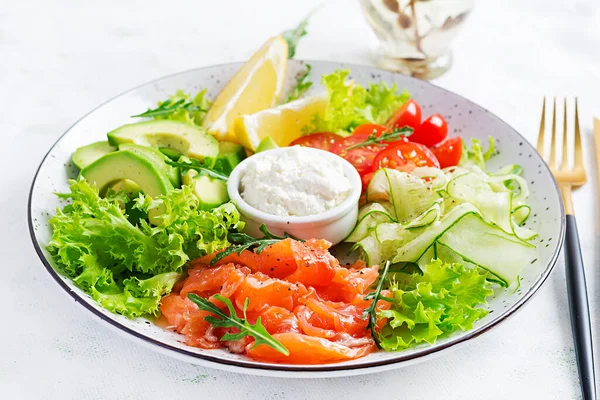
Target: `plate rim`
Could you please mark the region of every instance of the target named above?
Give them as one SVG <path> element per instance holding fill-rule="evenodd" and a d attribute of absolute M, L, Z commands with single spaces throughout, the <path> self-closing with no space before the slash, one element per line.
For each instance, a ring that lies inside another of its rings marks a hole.
<path fill-rule="evenodd" d="M 400 367 L 403 362 L 423 360 L 427 356 L 433 355 L 482 335 L 514 315 L 537 294 L 552 272 L 559 258 L 564 240 L 566 225 L 566 216 L 558 185 L 547 164 L 541 157 L 543 166 L 552 178 L 554 190 L 559 199 L 560 219 L 559 237 L 549 262 L 534 285 L 516 302 L 509 307 L 500 317 L 453 339 L 438 345 L 431 345 L 404 356 L 398 351 L 398 358 L 372 361 L 354 365 L 339 364 L 299 365 L 264 363 L 242 360 L 231 360 L 191 351 L 173 346 L 136 331 L 108 317 L 88 303 L 65 283 L 58 272 L 50 264 L 37 240 L 33 222 L 32 207 L 33 194 L 39 173 L 49 155 L 64 137 L 68 133 L 84 119 L 105 105 L 122 96 L 146 86 L 176 76 L 206 69 L 242 66 L 243 62 L 229 62 L 188 69 L 157 78 L 128 89 L 112 97 L 95 107 L 78 119 L 56 140 L 43 157 L 33 177 L 27 200 L 27 217 L 30 236 L 35 250 L 46 270 L 64 291 L 79 304 L 113 328 L 125 333 L 128 338 L 139 340 L 162 352 L 174 350 L 176 356 L 190 357 L 196 361 L 208 362 L 210 366 L 221 369 L 235 367 L 236 371 L 257 374 L 264 372 L 296 373 L 285 376 L 295 376 L 299 373 L 330 372 L 338 372 L 370 373 L 369 369 L 377 370 L 381 367 Z M 368 68 L 374 72 L 400 76 L 404 79 L 413 80 L 458 97 L 476 106 L 490 114 L 520 137 L 527 146 L 537 154 L 536 150 L 520 133 L 504 120 L 484 107 L 454 92 L 427 81 L 385 70 L 370 65 L 321 60 L 294 59 L 289 62 L 301 64 L 326 64 L 340 68 Z"/>

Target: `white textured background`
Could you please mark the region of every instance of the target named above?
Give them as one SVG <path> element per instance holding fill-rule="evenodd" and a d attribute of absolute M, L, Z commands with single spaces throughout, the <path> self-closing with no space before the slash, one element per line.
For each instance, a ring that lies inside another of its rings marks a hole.
<path fill-rule="evenodd" d="M 164 75 L 195 67 L 246 59 L 268 36 L 295 25 L 319 1 L 313 0 L 144 1 L 0 0 L 0 175 L 3 183 L 0 192 L 0 394 L 1 399 L 173 399 L 177 398 L 326 399 L 380 398 L 393 399 L 580 399 L 569 321 L 562 260 L 537 297 L 512 319 L 468 345 L 424 364 L 371 376 L 316 380 L 296 380 L 250 377 L 201 368 L 152 353 L 105 329 L 63 293 L 46 273 L 31 246 L 26 223 L 26 198 L 33 175 L 45 152 L 74 121 L 101 102 L 129 88 Z M 600 116 L 600 7 L 597 0 L 481 0 L 454 45 L 455 61 L 452 71 L 435 82 L 484 106 L 517 128 L 531 141 L 535 140 L 542 95 L 579 95 L 582 127 L 591 147 L 591 115 Z M 309 34 L 299 45 L 297 58 L 333 60 L 370 64 L 371 35 L 355 0 L 331 0 L 311 19 Z M 593 313 L 597 361 L 600 354 L 600 265 L 599 232 L 596 174 L 591 173 L 591 182 L 575 194 Z M 594 157 L 590 147 L 587 155 L 590 167 Z"/>

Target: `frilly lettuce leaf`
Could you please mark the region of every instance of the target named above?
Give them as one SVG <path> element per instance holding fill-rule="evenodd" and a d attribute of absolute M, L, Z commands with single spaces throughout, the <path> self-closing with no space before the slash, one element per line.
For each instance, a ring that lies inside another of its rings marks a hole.
<path fill-rule="evenodd" d="M 375 123 L 382 124 L 405 102 L 410 98 L 407 92 L 398 93 L 396 85 L 389 87 L 384 83 L 370 84 L 368 89 L 356 83 L 347 80 L 350 70 L 336 70 L 334 73 L 322 76 L 321 82 L 325 87 L 329 95 L 329 105 L 323 118 L 315 114 L 311 124 L 304 129 L 305 133 L 325 131 L 335 132 L 343 134 L 350 132 L 357 126 L 364 123 Z"/>
<path fill-rule="evenodd" d="M 154 117 L 154 119 L 162 119 L 177 120 L 195 124 L 201 126 L 208 110 L 210 109 L 211 103 L 207 98 L 207 88 L 200 91 L 194 96 L 179 89 L 174 95 L 168 96 L 172 103 L 182 100 L 184 100 L 182 107 L 177 108 L 174 112 L 168 115 Z M 158 105 L 160 106 L 165 102 L 159 102 Z"/>
<path fill-rule="evenodd" d="M 494 139 L 490 135 L 488 149 L 484 151 L 481 141 L 477 139 L 471 139 L 471 148 L 463 141 L 463 151 L 458 166 L 463 167 L 476 166 L 485 172 L 485 164 L 490 158 L 496 154 Z"/>
<path fill-rule="evenodd" d="M 459 264 L 447 264 L 439 260 L 435 260 L 423 269 L 423 274 L 416 273 L 411 275 L 400 273 L 396 273 L 390 286 L 394 300 L 390 309 L 381 311 L 379 316 L 388 320 L 381 332 L 381 347 L 389 351 L 401 350 L 423 342 L 432 344 L 440 337 L 458 330 L 467 330 L 472 329 L 474 322 L 487 315 L 489 311 L 479 306 L 487 305 L 486 298 L 493 294 L 491 283 L 486 280 L 486 274 L 478 269 L 469 269 Z"/>
<path fill-rule="evenodd" d="M 121 195 L 110 195 L 105 198 L 100 197 L 97 190 L 84 180 L 70 180 L 70 193 L 61 197 L 70 199 L 71 203 L 60 210 L 49 221 L 53 229 L 53 235 L 47 249 L 56 262 L 60 270 L 103 306 L 111 311 L 131 317 L 147 314 L 157 315 L 161 296 L 168 293 L 177 280 L 183 266 L 189 259 L 214 252 L 228 245 L 227 237 L 228 231 L 243 228 L 237 209 L 229 202 L 210 211 L 202 211 L 190 188 L 186 186 L 154 199 L 140 194 L 132 207 L 145 213 L 163 203 L 165 210 L 160 225 L 152 226 L 142 219 L 135 225 L 130 222 L 121 206 L 125 198 Z"/>

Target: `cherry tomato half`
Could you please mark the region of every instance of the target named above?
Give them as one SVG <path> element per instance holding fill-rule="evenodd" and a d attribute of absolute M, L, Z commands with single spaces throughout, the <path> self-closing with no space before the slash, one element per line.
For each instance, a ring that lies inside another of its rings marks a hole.
<path fill-rule="evenodd" d="M 363 124 L 356 127 L 353 132 L 353 135 L 367 134 L 368 135 L 375 133 L 376 136 L 378 137 L 386 131 L 388 130 L 388 127 L 376 124 Z"/>
<path fill-rule="evenodd" d="M 405 126 L 408 126 L 414 129 L 418 128 L 421 123 L 421 116 L 422 114 L 421 109 L 418 103 L 412 99 L 410 99 L 404 104 L 390 117 L 386 123 L 386 126 L 393 128 L 401 128 Z"/>
<path fill-rule="evenodd" d="M 418 167 L 441 167 L 433 152 L 423 145 L 418 143 L 408 142 L 399 142 L 381 151 L 375 158 L 373 162 L 373 171 L 384 168 L 395 169 L 409 173 Z"/>
<path fill-rule="evenodd" d="M 342 157 L 352 164 L 357 170 L 361 176 L 371 171 L 372 164 L 375 157 L 382 148 L 381 146 L 371 145 L 351 148 L 353 146 L 362 143 L 368 138 L 369 134 L 365 133 L 355 134 L 337 141 L 331 146 L 330 151 Z"/>
<path fill-rule="evenodd" d="M 290 146 L 299 145 L 299 146 L 315 148 L 325 150 L 329 150 L 335 141 L 343 137 L 331 132 L 321 132 L 319 133 L 314 133 L 309 135 L 303 136 L 297 139 L 290 143 Z"/>
<path fill-rule="evenodd" d="M 442 142 L 431 148 L 431 150 L 438 160 L 441 168 L 456 166 L 459 162 L 462 155 L 463 144 L 461 137 L 456 137 L 452 138 L 449 138 Z"/>
<path fill-rule="evenodd" d="M 443 141 L 447 137 L 448 127 L 446 121 L 440 114 L 435 114 L 423 121 L 423 122 L 413 133 L 409 138 L 410 141 L 422 144 L 428 147 L 431 147 Z"/>
<path fill-rule="evenodd" d="M 374 174 L 374 172 L 370 172 L 361 176 L 362 186 L 362 192 L 366 192 L 366 191 L 371 180 Z"/>

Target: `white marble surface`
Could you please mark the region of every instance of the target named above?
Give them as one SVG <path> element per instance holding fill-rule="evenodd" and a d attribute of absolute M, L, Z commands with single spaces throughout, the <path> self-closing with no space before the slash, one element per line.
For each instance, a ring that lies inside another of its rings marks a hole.
<path fill-rule="evenodd" d="M 373 376 L 316 380 L 291 380 L 244 376 L 197 367 L 150 352 L 105 329 L 57 288 L 40 263 L 31 246 L 26 223 L 26 201 L 30 182 L 41 158 L 58 137 L 85 112 L 118 93 L 154 78 L 195 67 L 244 59 L 270 35 L 296 24 L 318 1 L 254 0 L 139 1 L 1 0 L 0 5 L 0 136 L 6 145 L 0 146 L 3 181 L 0 240 L 0 303 L 3 307 L 0 339 L 0 399 L 160 399 L 185 398 L 314 399 L 388 398 L 397 399 L 580 399 L 569 321 L 562 260 L 537 297 L 512 319 L 459 350 L 447 353 L 433 361 Z M 455 44 L 455 67 L 435 83 L 480 103 L 520 130 L 530 140 L 535 140 L 542 95 L 578 95 L 589 167 L 593 161 L 590 141 L 592 116 L 600 116 L 600 14 L 596 0 L 481 0 Z M 310 33 L 300 45 L 297 58 L 328 59 L 370 64 L 371 35 L 355 0 L 331 0 L 311 20 Z M 574 194 L 587 272 L 598 361 L 600 354 L 600 266 L 598 199 L 595 171 L 589 183 Z"/>

